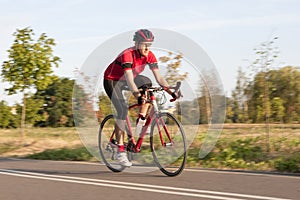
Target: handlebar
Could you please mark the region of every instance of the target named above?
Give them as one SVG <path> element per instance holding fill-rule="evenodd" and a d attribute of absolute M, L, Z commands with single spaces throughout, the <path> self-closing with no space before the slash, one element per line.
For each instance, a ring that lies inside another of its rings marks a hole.
<path fill-rule="evenodd" d="M 140 89 L 138 90 L 142 92 L 142 91 L 146 92 L 145 91 L 155 92 L 164 91 L 169 89 L 173 89 L 175 91 L 172 93 L 176 94 L 176 97 L 170 100 L 170 102 L 174 102 L 177 99 L 183 96 L 182 95 L 182 94 L 180 90 L 181 84 L 180 80 L 179 82 L 176 83 L 176 86 L 170 87 L 162 87 L 164 86 L 156 87 L 148 87 Z"/>

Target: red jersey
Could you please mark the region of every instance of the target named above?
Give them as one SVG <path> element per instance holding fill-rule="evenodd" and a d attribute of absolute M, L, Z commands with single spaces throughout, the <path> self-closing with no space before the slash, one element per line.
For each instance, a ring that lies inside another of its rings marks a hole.
<path fill-rule="evenodd" d="M 124 70 L 132 69 L 133 73 L 134 77 L 135 77 L 143 71 L 144 71 L 146 64 L 148 64 L 151 70 L 158 68 L 157 61 L 157 60 L 154 54 L 150 51 L 149 52 L 147 56 L 143 56 L 139 53 L 140 52 L 134 48 L 136 47 L 132 47 L 125 50 L 120 54 L 118 56 L 107 68 L 105 71 L 104 76 L 105 79 L 110 80 L 118 81 L 119 80 L 126 80 L 124 76 Z"/>

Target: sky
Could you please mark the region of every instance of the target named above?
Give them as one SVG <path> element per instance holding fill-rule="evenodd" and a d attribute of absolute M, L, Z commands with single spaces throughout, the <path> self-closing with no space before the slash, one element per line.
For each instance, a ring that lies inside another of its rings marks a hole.
<path fill-rule="evenodd" d="M 277 67 L 282 67 L 287 65 L 300 66 L 299 54 L 300 50 L 300 0 L 213 0 L 193 0 L 177 1 L 171 0 L 133 1 L 112 0 L 106 1 L 88 0 L 0 0 L 0 63 L 8 59 L 7 51 L 14 41 L 13 33 L 18 29 L 31 27 L 37 35 L 44 33 L 55 40 L 57 44 L 54 49 L 54 54 L 62 59 L 59 68 L 53 70 L 60 76 L 74 78 L 74 70 L 81 67 L 89 55 L 102 43 L 113 36 L 129 31 L 133 31 L 142 28 L 149 28 L 165 29 L 177 32 L 186 36 L 202 47 L 214 63 L 222 81 L 226 94 L 230 95 L 235 86 L 238 67 L 246 69 L 254 58 L 254 48 L 259 46 L 259 44 L 275 37 L 279 37 L 275 44 L 279 49 L 280 53 L 276 63 Z M 3 89 L 8 85 L 0 80 L 0 100 L 7 100 L 11 105 L 19 99 L 15 96 L 7 96 Z"/>

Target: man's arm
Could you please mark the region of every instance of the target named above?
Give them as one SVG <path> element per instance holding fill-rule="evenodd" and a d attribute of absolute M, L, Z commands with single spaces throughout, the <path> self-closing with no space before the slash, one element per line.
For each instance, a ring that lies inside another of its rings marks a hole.
<path fill-rule="evenodd" d="M 131 90 L 133 94 L 137 99 L 140 95 L 141 97 L 141 95 L 134 81 L 134 78 L 133 73 L 131 69 L 126 69 L 125 71 L 124 69 L 124 74 L 128 85 L 130 90 Z"/>
<path fill-rule="evenodd" d="M 152 71 L 156 80 L 159 85 L 166 88 L 166 90 L 165 91 L 171 95 L 172 95 L 172 92 L 169 88 L 169 86 L 165 79 L 162 77 L 159 71 L 159 69 L 153 69 Z"/>

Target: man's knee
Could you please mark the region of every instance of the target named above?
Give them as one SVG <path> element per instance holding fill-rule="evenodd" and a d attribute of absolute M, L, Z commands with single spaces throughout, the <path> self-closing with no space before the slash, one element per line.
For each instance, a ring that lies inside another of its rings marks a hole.
<path fill-rule="evenodd" d="M 141 75 L 140 75 L 136 77 L 134 81 L 138 88 L 146 87 L 150 87 L 152 86 L 152 82 L 151 79 L 145 76 Z"/>
<path fill-rule="evenodd" d="M 124 112 L 120 112 L 122 113 L 117 113 L 117 117 L 116 115 L 117 120 L 124 120 L 122 121 L 126 120 L 127 115 L 127 111 L 126 113 Z"/>

